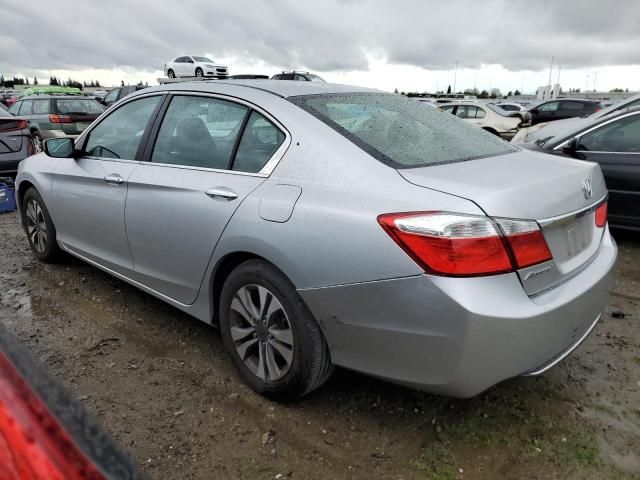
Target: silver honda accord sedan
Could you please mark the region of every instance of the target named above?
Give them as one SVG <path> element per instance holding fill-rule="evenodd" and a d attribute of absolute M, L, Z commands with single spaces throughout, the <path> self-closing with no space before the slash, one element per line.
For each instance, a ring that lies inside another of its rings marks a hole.
<path fill-rule="evenodd" d="M 174 84 L 143 90 L 112 106 L 76 139 L 50 139 L 44 152 L 22 161 L 16 183 L 22 222 L 35 257 L 45 262 L 58 261 L 65 251 L 218 328 L 241 377 L 258 393 L 281 400 L 299 397 L 321 386 L 337 365 L 408 386 L 447 395 L 470 397 L 509 377 L 540 374 L 566 357 L 591 333 L 607 303 L 617 249 L 607 227 L 607 192 L 599 165 L 519 149 L 444 112 L 428 108 L 402 96 L 342 85 L 278 81 L 218 81 Z"/>

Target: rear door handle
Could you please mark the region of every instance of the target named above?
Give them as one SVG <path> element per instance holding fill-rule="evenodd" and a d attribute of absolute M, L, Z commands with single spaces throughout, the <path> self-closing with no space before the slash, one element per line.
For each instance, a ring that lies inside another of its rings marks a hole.
<path fill-rule="evenodd" d="M 212 198 L 222 198 L 228 200 L 234 200 L 239 196 L 234 192 L 226 189 L 216 188 L 211 189 L 207 189 L 205 192 L 206 195 Z"/>
<path fill-rule="evenodd" d="M 116 185 L 120 185 L 124 183 L 124 180 L 120 175 L 116 174 L 109 174 L 104 177 L 104 181 L 109 184 Z"/>

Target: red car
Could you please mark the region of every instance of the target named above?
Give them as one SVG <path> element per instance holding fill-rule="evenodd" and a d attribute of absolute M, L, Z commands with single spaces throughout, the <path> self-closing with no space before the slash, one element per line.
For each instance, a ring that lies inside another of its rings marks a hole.
<path fill-rule="evenodd" d="M 115 443 L 77 401 L 48 374 L 0 323 L 0 480 L 132 480 L 144 478 L 127 454 L 123 453 Z"/>

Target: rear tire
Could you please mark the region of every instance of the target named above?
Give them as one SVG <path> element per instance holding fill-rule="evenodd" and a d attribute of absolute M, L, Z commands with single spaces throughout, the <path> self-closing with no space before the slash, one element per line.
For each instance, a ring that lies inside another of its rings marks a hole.
<path fill-rule="evenodd" d="M 46 263 L 54 263 L 60 260 L 63 254 L 57 242 L 56 230 L 48 211 L 40 195 L 35 188 L 31 187 L 25 193 L 21 202 L 21 213 L 27 238 L 31 248 L 37 259 Z"/>
<path fill-rule="evenodd" d="M 195 69 L 195 76 L 198 77 L 204 77 L 203 70 L 199 67 Z"/>
<path fill-rule="evenodd" d="M 274 400 L 287 401 L 301 397 L 319 387 L 329 378 L 333 369 L 327 344 L 319 326 L 291 283 L 284 274 L 264 260 L 251 260 L 241 264 L 229 274 L 222 289 L 219 308 L 220 326 L 223 342 L 243 380 L 258 393 Z"/>
<path fill-rule="evenodd" d="M 175 78 L 175 72 L 171 69 L 170 68 L 167 72 L 168 78 Z"/>

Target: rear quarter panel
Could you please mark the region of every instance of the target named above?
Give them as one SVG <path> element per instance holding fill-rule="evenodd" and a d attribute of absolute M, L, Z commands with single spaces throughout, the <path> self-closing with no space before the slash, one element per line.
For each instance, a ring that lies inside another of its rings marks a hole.
<path fill-rule="evenodd" d="M 227 255 L 236 251 L 246 251 L 266 258 L 283 271 L 297 288 L 309 288 L 418 275 L 423 271 L 394 242 L 377 223 L 377 216 L 384 213 L 429 210 L 445 210 L 481 214 L 480 209 L 471 202 L 458 197 L 415 186 L 404 180 L 397 171 L 379 162 L 314 117 L 287 101 L 270 95 L 262 105 L 289 129 L 292 139 L 290 147 L 270 178 L 247 198 L 232 217 L 214 252 L 212 267 Z M 298 186 L 302 191 L 288 222 L 275 222 L 262 219 L 259 214 L 260 201 L 268 190 L 278 184 Z"/>

